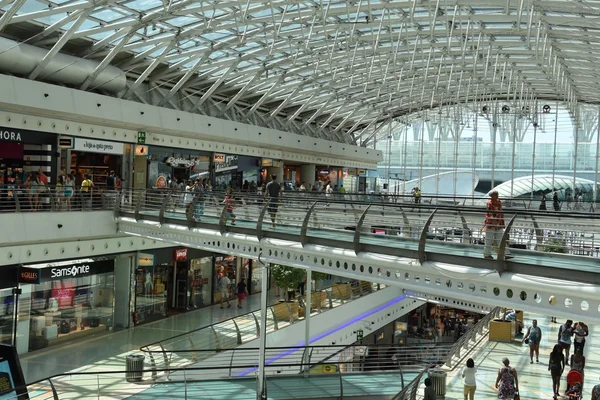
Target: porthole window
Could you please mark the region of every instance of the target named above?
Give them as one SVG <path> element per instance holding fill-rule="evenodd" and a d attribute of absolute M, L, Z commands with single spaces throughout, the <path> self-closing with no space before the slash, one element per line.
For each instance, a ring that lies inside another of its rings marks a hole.
<path fill-rule="evenodd" d="M 328 262 L 328 266 L 331 267 L 332 267 L 333 263 L 332 260 L 329 260 Z"/>
<path fill-rule="evenodd" d="M 353 263 L 352 266 L 352 271 L 356 271 L 356 264 Z"/>
<path fill-rule="evenodd" d="M 420 282 L 420 277 L 419 276 L 415 276 L 415 282 L 418 283 Z"/>
<path fill-rule="evenodd" d="M 564 302 L 565 307 L 567 308 L 571 308 L 573 305 L 573 301 L 571 299 L 567 298 L 566 298 Z"/>
<path fill-rule="evenodd" d="M 474 284 L 470 284 L 469 286 L 469 290 L 472 292 L 474 292 L 476 290 L 476 286 Z"/>
<path fill-rule="evenodd" d="M 481 293 L 483 294 L 487 294 L 487 287 L 485 286 L 481 286 L 480 289 Z"/>
<path fill-rule="evenodd" d="M 557 304 L 557 300 L 555 296 L 553 295 L 549 297 L 549 304 L 553 306 L 555 306 Z"/>
<path fill-rule="evenodd" d="M 274 253 L 275 257 L 278 257 L 278 251 L 275 251 Z"/>
<path fill-rule="evenodd" d="M 272 250 L 269 250 L 269 256 L 273 255 L 272 254 Z"/>
<path fill-rule="evenodd" d="M 424 280 L 426 284 L 430 284 L 430 278 L 425 278 Z"/>
<path fill-rule="evenodd" d="M 511 289 L 507 289 L 506 294 L 506 295 L 508 298 L 512 298 L 513 296 L 513 290 Z"/>
<path fill-rule="evenodd" d="M 525 291 L 521 291 L 519 296 L 522 301 L 526 301 L 527 297 L 527 293 Z"/>
<path fill-rule="evenodd" d="M 588 311 L 589 309 L 589 303 L 586 301 L 582 301 L 581 304 L 581 310 L 584 311 Z"/>
<path fill-rule="evenodd" d="M 369 274 L 371 274 L 373 273 L 373 269 L 370 265 L 368 270 L 369 272 Z M 378 275 L 381 275 L 381 268 L 378 268 Z"/>
<path fill-rule="evenodd" d="M 542 297 L 537 293 L 535 293 L 534 296 L 534 300 L 537 304 L 541 303 L 542 299 Z"/>
<path fill-rule="evenodd" d="M 321 260 L 321 265 L 325 265 L 325 261 L 322 257 Z"/>
<path fill-rule="evenodd" d="M 363 273 L 364 271 L 364 265 L 360 265 L 360 272 Z"/>
<path fill-rule="evenodd" d="M 452 282 L 451 280 L 447 280 L 446 282 L 446 286 L 449 288 L 453 287 L 452 286 Z"/>
<path fill-rule="evenodd" d="M 435 280 L 435 284 L 438 286 L 442 285 L 441 284 L 441 280 L 442 279 L 438 278 Z"/>
<path fill-rule="evenodd" d="M 398 279 L 402 278 L 401 277 L 401 273 L 399 272 L 395 272 L 395 277 Z"/>
<path fill-rule="evenodd" d="M 348 268 L 348 263 L 346 262 L 344 262 L 344 269 L 347 270 Z"/>
<path fill-rule="evenodd" d="M 464 283 L 462 282 L 460 282 L 457 284 L 457 288 L 461 290 L 463 289 L 464 285 Z"/>
<path fill-rule="evenodd" d="M 495 296 L 499 296 L 500 294 L 500 289 L 498 287 L 494 287 L 493 292 Z"/>
<path fill-rule="evenodd" d="M 336 267 L 339 268 L 340 268 L 340 262 L 338 261 L 336 261 Z"/>
<path fill-rule="evenodd" d="M 305 260 L 304 259 L 303 255 L 300 255 L 300 260 L 301 262 Z"/>
<path fill-rule="evenodd" d="M 410 274 L 409 273 L 405 273 L 405 280 L 409 280 L 410 278 Z"/>
<path fill-rule="evenodd" d="M 390 270 L 386 271 L 386 276 L 389 277 L 391 276 L 391 272 L 389 271 Z"/>
<path fill-rule="evenodd" d="M 287 259 L 290 259 L 291 257 L 291 255 L 288 251 L 287 255 Z"/>
<path fill-rule="evenodd" d="M 318 263 L 318 258 L 316 257 L 313 258 L 313 263 L 316 264 Z"/>

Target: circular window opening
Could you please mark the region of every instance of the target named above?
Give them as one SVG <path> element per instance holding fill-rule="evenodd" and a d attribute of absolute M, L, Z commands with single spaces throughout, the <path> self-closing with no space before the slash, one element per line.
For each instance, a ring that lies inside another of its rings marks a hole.
<path fill-rule="evenodd" d="M 534 296 L 534 300 L 537 304 L 541 303 L 542 299 L 542 297 L 537 293 L 535 293 Z"/>
<path fill-rule="evenodd" d="M 409 280 L 410 278 L 410 274 L 409 273 L 405 273 L 404 278 L 405 276 L 405 280 Z"/>
<path fill-rule="evenodd" d="M 499 296 L 500 292 L 500 289 L 498 287 L 494 287 L 493 292 L 495 296 Z"/>
<path fill-rule="evenodd" d="M 332 260 L 329 260 L 328 262 L 328 266 L 331 267 L 332 267 L 333 263 Z"/>
<path fill-rule="evenodd" d="M 325 265 L 325 261 L 322 257 L 321 261 L 321 265 Z"/>
<path fill-rule="evenodd" d="M 318 263 L 318 258 L 316 257 L 313 258 L 313 263 L 316 264 Z"/>
<path fill-rule="evenodd" d="M 430 284 L 430 278 L 425 278 L 424 281 L 426 284 Z"/>
<path fill-rule="evenodd" d="M 386 271 L 386 276 L 389 277 L 391 276 L 391 272 L 390 271 Z"/>
<path fill-rule="evenodd" d="M 451 280 L 447 280 L 446 282 L 446 286 L 449 288 L 453 287 L 452 286 L 452 282 Z"/>
<path fill-rule="evenodd" d="M 340 268 L 340 264 L 341 265 L 339 261 L 336 261 L 336 267 L 339 268 Z"/>
<path fill-rule="evenodd" d="M 371 274 L 373 273 L 373 269 L 370 265 L 368 269 L 370 275 Z M 378 275 L 381 275 L 382 273 L 381 268 L 378 268 L 378 272 L 377 270 Z"/>
<path fill-rule="evenodd" d="M 487 287 L 485 286 L 481 286 L 480 289 L 481 293 L 483 294 L 487 294 Z"/>
<path fill-rule="evenodd" d="M 418 284 L 420 281 L 420 277 L 419 276 L 415 276 L 415 280 Z"/>
<path fill-rule="evenodd" d="M 347 271 L 348 267 L 348 263 L 346 262 L 344 262 L 344 269 L 346 269 Z"/>
<path fill-rule="evenodd" d="M 274 253 L 275 257 L 278 257 L 278 251 L 274 251 L 276 252 Z"/>
<path fill-rule="evenodd" d="M 441 285 L 441 279 L 437 278 L 435 281 L 436 285 L 439 286 Z"/>
<path fill-rule="evenodd" d="M 526 301 L 527 297 L 527 293 L 525 291 L 521 291 L 519 296 L 522 301 Z"/>
<path fill-rule="evenodd" d="M 356 271 L 356 264 L 353 263 L 352 266 L 352 270 L 355 271 Z"/>
<path fill-rule="evenodd" d="M 304 259 L 303 255 L 300 255 L 300 261 L 304 261 Z"/>
<path fill-rule="evenodd" d="M 361 273 L 364 272 L 364 265 L 360 265 L 360 269 L 359 267 Z"/>
<path fill-rule="evenodd" d="M 508 298 L 512 298 L 513 296 L 513 290 L 511 289 L 507 289 L 506 294 L 506 295 Z"/>
<path fill-rule="evenodd" d="M 573 301 L 571 299 L 567 298 L 566 298 L 564 302 L 565 307 L 567 308 L 571 308 L 573 305 Z"/>
<path fill-rule="evenodd" d="M 269 250 L 269 256 L 273 255 L 272 254 L 272 250 Z"/>
<path fill-rule="evenodd" d="M 586 301 L 582 301 L 581 304 L 581 310 L 584 311 L 588 311 L 589 309 L 589 303 Z"/>
<path fill-rule="evenodd" d="M 549 297 L 549 304 L 553 306 L 555 306 L 557 304 L 557 300 L 555 296 L 553 295 Z"/>
<path fill-rule="evenodd" d="M 402 278 L 401 277 L 401 273 L 399 272 L 395 272 L 395 277 L 398 279 Z"/>
<path fill-rule="evenodd" d="M 464 285 L 464 283 L 462 282 L 460 282 L 457 284 L 457 288 L 461 290 L 463 289 Z"/>
<path fill-rule="evenodd" d="M 472 292 L 474 292 L 476 290 L 476 286 L 474 284 L 470 284 L 469 286 L 469 290 Z"/>

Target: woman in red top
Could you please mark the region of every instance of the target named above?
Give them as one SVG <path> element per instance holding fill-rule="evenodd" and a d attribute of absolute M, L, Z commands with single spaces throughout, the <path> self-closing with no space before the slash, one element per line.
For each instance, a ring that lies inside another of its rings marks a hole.
<path fill-rule="evenodd" d="M 492 249 L 494 242 L 497 242 L 497 246 L 499 247 L 504 231 L 505 224 L 504 223 L 504 219 L 502 211 L 502 202 L 500 201 L 498 192 L 494 190 L 490 194 L 491 199 L 487 202 L 487 208 L 488 212 L 486 214 L 484 230 L 485 230 L 485 239 L 484 258 L 489 259 L 493 259 L 492 254 Z M 514 257 L 509 251 L 507 246 L 505 253 L 505 259 L 509 259 Z"/>
<path fill-rule="evenodd" d="M 236 216 L 233 212 L 233 207 L 234 209 L 235 203 L 232 194 L 232 188 L 228 188 L 226 192 L 226 194 L 225 198 L 223 202 L 226 206 L 225 222 L 226 224 L 228 220 L 231 220 L 231 224 L 235 226 L 235 222 Z"/>

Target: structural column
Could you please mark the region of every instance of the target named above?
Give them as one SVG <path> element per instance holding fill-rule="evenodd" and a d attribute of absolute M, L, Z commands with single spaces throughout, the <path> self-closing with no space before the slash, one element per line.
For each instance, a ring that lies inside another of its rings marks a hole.
<path fill-rule="evenodd" d="M 260 318 L 259 341 L 259 358 L 257 382 L 258 389 L 257 392 L 257 399 L 262 400 L 267 398 L 266 382 L 265 375 L 265 365 L 266 359 L 265 355 L 266 347 L 266 332 L 268 305 L 267 303 L 268 299 L 268 266 L 261 261 L 259 255 L 259 264 L 262 269 L 263 278 L 261 281 L 261 311 Z"/>
<path fill-rule="evenodd" d="M 283 167 L 267 167 L 267 182 L 271 182 L 271 175 L 276 175 L 277 177 L 277 182 L 282 183 L 284 178 L 283 175 L 284 171 Z"/>
<path fill-rule="evenodd" d="M 305 290 L 306 292 L 305 317 L 305 345 L 307 348 L 310 344 L 310 322 L 311 306 L 312 294 L 311 296 L 312 288 L 312 277 L 311 271 L 310 269 L 307 270 Z M 303 365 L 302 369 L 305 369 L 308 365 L 310 352 L 305 350 L 304 355 Z"/>
<path fill-rule="evenodd" d="M 300 168 L 300 178 L 301 182 L 305 182 L 307 188 L 312 186 L 313 185 L 315 181 L 316 171 L 316 165 L 314 164 L 308 164 L 306 165 L 301 165 Z"/>

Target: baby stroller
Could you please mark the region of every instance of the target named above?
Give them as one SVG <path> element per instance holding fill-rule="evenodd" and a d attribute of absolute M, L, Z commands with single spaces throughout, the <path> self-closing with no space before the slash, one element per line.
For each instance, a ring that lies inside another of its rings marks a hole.
<path fill-rule="evenodd" d="M 570 370 L 567 376 L 567 390 L 565 396 L 570 400 L 582 400 L 582 394 L 583 376 L 581 372 L 576 370 Z"/>

